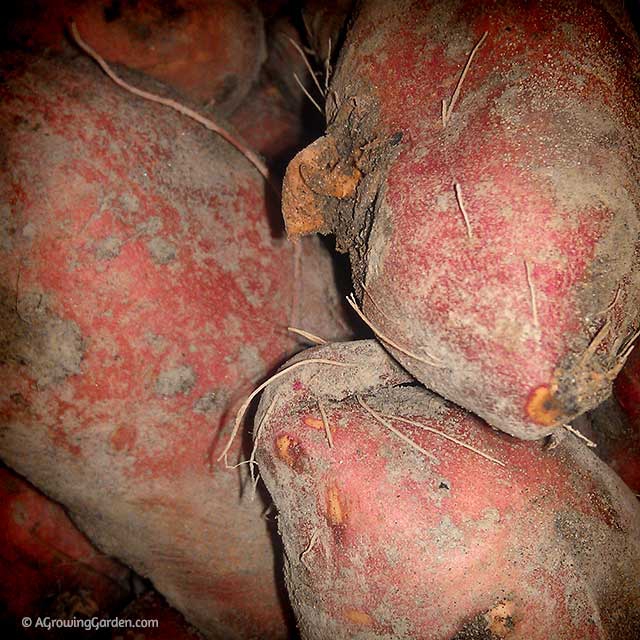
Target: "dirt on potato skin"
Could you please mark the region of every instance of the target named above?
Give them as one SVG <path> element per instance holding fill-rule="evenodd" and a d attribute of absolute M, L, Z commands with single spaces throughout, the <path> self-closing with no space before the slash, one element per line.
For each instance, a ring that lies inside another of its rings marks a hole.
<path fill-rule="evenodd" d="M 451 640 L 502 640 L 510 637 L 515 626 L 514 617 L 516 612 L 516 608 L 513 602 L 509 600 L 502 600 L 488 611 L 477 616 L 470 622 L 466 624 L 462 630 L 455 635 Z"/>
<path fill-rule="evenodd" d="M 266 389 L 255 418 L 260 472 L 279 512 L 278 521 L 285 548 L 287 584 L 303 638 L 317 640 L 326 637 L 380 639 L 401 638 L 547 640 L 572 640 L 578 637 L 635 639 L 640 628 L 640 593 L 634 576 L 640 565 L 640 511 L 634 495 L 581 443 L 570 435 L 551 450 L 542 442 L 523 442 L 489 429 L 487 425 L 388 369 L 391 360 L 375 342 L 365 341 L 314 348 L 288 364 L 319 358 L 351 364 L 351 371 L 320 363 L 301 366 Z M 361 405 L 357 397 L 381 416 L 405 416 L 442 431 L 505 463 L 503 467 L 438 436 L 393 420 L 394 425 L 426 450 L 435 460 L 413 449 L 382 427 Z M 320 420 L 322 404 L 334 439 L 331 449 Z"/>
<path fill-rule="evenodd" d="M 75 322 L 58 317 L 47 309 L 43 293 L 23 292 L 21 298 L 17 292 L 0 287 L 0 364 L 14 363 L 27 367 L 30 375 L 36 382 L 39 388 L 63 382 L 68 376 L 80 373 L 83 353 L 85 346 L 79 328 Z"/>
<path fill-rule="evenodd" d="M 67 508 L 78 526 L 100 547 L 151 580 L 167 600 L 210 638 L 287 637 L 287 596 L 279 589 L 274 546 L 261 501 L 242 491 L 244 476 L 213 463 L 227 432 L 228 419 L 239 399 L 273 368 L 300 348 L 300 341 L 286 330 L 294 313 L 307 330 L 338 339 L 347 330 L 332 313 L 331 259 L 315 239 L 302 243 L 303 264 L 294 287 L 295 252 L 279 230 L 272 227 L 265 207 L 265 185 L 260 175 L 234 148 L 189 120 L 128 94 L 109 81 L 93 62 L 80 55 L 32 57 L 15 51 L 0 54 L 0 126 L 5 170 L 0 173 L 0 225 L 10 231 L 0 245 L 0 280 L 2 284 L 0 382 L 0 455 L 5 462 Z M 230 460 L 242 452 L 239 440 L 231 451 Z"/>
<path fill-rule="evenodd" d="M 430 388 L 482 416 L 494 426 L 525 439 L 541 438 L 607 397 L 631 336 L 639 328 L 640 280 L 636 238 L 640 230 L 637 150 L 640 146 L 638 38 L 620 8 L 594 0 L 578 10 L 574 4 L 545 2 L 527 10 L 521 3 L 484 4 L 459 2 L 392 5 L 371 0 L 359 3 L 331 84 L 326 135 L 292 162 L 285 186 L 284 212 L 290 233 L 316 231 L 335 233 L 337 247 L 350 253 L 354 289 L 369 319 L 383 333 L 414 354 L 434 356 L 437 368 L 392 348 L 391 353 Z M 349 197 L 329 197 L 314 177 L 332 175 L 328 168 L 354 165 L 362 175 Z M 445 127 L 442 123 L 441 103 L 451 99 L 471 52 L 486 30 L 487 36 L 475 54 Z"/>

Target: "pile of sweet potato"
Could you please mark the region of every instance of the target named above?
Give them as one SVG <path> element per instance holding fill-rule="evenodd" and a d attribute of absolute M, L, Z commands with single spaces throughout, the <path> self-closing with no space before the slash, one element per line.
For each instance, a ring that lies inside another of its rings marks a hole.
<path fill-rule="evenodd" d="M 606 0 L 520 2 L 455 0 L 193 1 L 32 0 L 8 6 L 0 52 L 0 455 L 6 535 L 0 538 L 0 624 L 14 637 L 46 637 L 21 621 L 22 617 L 103 620 L 86 637 L 137 637 L 134 627 L 105 630 L 110 619 L 159 621 L 144 637 L 490 640 L 634 639 L 640 637 L 640 357 L 633 347 L 640 330 L 640 43 L 636 28 L 637 10 Z"/>

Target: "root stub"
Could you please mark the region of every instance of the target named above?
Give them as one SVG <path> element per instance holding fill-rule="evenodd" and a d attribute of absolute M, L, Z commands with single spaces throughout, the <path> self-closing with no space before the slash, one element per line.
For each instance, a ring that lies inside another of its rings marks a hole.
<path fill-rule="evenodd" d="M 362 174 L 351 159 L 341 160 L 333 138 L 328 135 L 319 139 L 298 153 L 288 166 L 283 186 L 282 207 L 287 233 L 291 237 L 316 233 L 327 233 L 329 229 L 329 221 L 324 214 L 331 209 L 331 198 L 340 200 L 353 197 Z"/>

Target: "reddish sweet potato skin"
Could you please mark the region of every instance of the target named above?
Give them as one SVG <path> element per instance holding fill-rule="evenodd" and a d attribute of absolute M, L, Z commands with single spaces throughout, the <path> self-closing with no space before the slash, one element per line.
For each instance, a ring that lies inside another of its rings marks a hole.
<path fill-rule="evenodd" d="M 61 52 L 68 49 L 68 25 L 74 20 L 83 38 L 111 63 L 117 63 L 146 74 L 172 87 L 195 102 L 214 106 L 219 113 L 230 113 L 242 102 L 255 82 L 266 55 L 264 25 L 261 13 L 253 0 L 174 0 L 167 2 L 152 0 L 26 0 L 9 9 L 5 28 L 7 41 L 37 50 L 46 49 Z"/>
<path fill-rule="evenodd" d="M 584 427 L 596 444 L 595 452 L 612 467 L 636 495 L 640 495 L 640 355 L 636 346 L 614 384 L 614 396 L 588 414 Z"/>
<path fill-rule="evenodd" d="M 228 119 L 238 129 L 251 148 L 259 152 L 281 176 L 288 163 L 295 154 L 315 138 L 322 129 L 323 120 L 320 114 L 308 114 L 311 106 L 295 78 L 309 86 L 311 82 L 304 60 L 295 45 L 302 48 L 304 44 L 292 20 L 287 17 L 279 17 L 267 24 L 267 59 L 261 69 L 259 77 L 248 96 Z M 313 127 L 314 115 L 317 126 Z"/>
<path fill-rule="evenodd" d="M 317 58 L 321 61 L 329 60 L 333 65 L 333 60 L 342 43 L 345 27 L 355 4 L 354 0 L 304 0 L 302 14 L 310 44 Z"/>
<path fill-rule="evenodd" d="M 298 368 L 266 389 L 255 419 L 260 429 L 257 458 L 261 474 L 279 512 L 278 521 L 285 548 L 287 583 L 303 639 L 377 638 L 553 640 L 636 638 L 640 632 L 638 571 L 640 567 L 640 513 L 635 498 L 609 468 L 571 436 L 550 450 L 541 442 L 523 442 L 488 428 L 485 423 L 419 387 L 408 386 L 400 373 L 390 368 L 388 356 L 373 342 L 323 346 L 298 355 L 287 364 L 319 358 L 352 364 L 348 370 L 317 364 Z M 393 423 L 438 460 L 433 463 L 385 430 L 356 400 L 357 393 L 374 411 L 409 417 L 467 443 L 505 463 L 503 468 L 433 433 Z M 324 406 L 334 446 L 330 449 L 321 423 L 320 403 Z"/>
<path fill-rule="evenodd" d="M 288 169 L 283 198 L 289 233 L 335 232 L 339 247 L 350 252 L 356 293 L 373 325 L 412 355 L 390 348 L 392 354 L 428 387 L 474 412 L 499 429 L 526 439 L 540 438 L 608 396 L 629 336 L 639 327 L 640 294 L 638 251 L 640 195 L 640 104 L 638 39 L 614 3 L 586 0 L 579 2 L 399 2 L 364 0 L 354 18 L 331 85 L 327 135 L 299 154 Z M 446 126 L 442 123 L 442 100 L 449 105 L 467 61 L 486 31 L 487 35 L 472 60 Z"/>
<path fill-rule="evenodd" d="M 640 353 L 637 342 L 633 351 L 624 367 L 615 381 L 614 388 L 614 395 L 618 402 L 625 412 L 631 422 L 640 426 Z"/>
<path fill-rule="evenodd" d="M 104 616 L 116 613 L 130 598 L 130 570 L 97 551 L 71 521 L 62 508 L 40 493 L 28 483 L 5 467 L 0 467 L 0 629 L 17 637 L 28 633 L 19 623 L 25 615 L 33 619 L 39 616 L 63 617 L 75 614 L 85 617 Z M 60 633 L 52 633 L 51 638 L 63 637 Z"/>
<path fill-rule="evenodd" d="M 638 423 L 632 420 L 614 396 L 574 422 L 575 426 L 595 444 L 594 452 L 612 468 L 635 494 L 640 494 L 640 429 Z"/>
<path fill-rule="evenodd" d="M 325 336 L 333 322 L 321 300 L 329 281 L 316 282 L 322 269 L 307 269 L 306 253 L 315 256 L 313 246 L 306 246 L 300 286 L 294 286 L 294 250 L 266 214 L 263 179 L 231 146 L 171 112 L 131 97 L 107 81 L 90 60 L 34 59 L 3 53 L 0 93 L 0 128 L 3 132 L 0 180 L 0 218 L 3 228 L 0 252 L 0 456 L 11 466 L 68 508 L 74 520 L 98 546 L 151 579 L 158 590 L 195 625 L 213 638 L 282 638 L 287 632 L 274 574 L 274 553 L 261 502 L 241 495 L 238 473 L 209 465 L 227 436 L 222 428 L 239 399 L 298 346 L 287 330 L 293 308 L 306 329 Z M 239 456 L 241 444 L 238 439 L 229 459 Z M 304 302 L 309 291 L 315 297 L 313 308 Z"/>

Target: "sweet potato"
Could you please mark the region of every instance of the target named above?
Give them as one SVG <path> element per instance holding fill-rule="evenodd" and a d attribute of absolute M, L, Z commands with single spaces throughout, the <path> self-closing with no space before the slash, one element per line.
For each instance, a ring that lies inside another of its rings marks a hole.
<path fill-rule="evenodd" d="M 593 410 L 584 415 L 575 423 L 579 430 L 595 443 L 594 452 L 613 469 L 634 493 L 640 494 L 640 425 L 636 422 L 630 420 L 628 414 L 613 396 Z"/>
<path fill-rule="evenodd" d="M 3 26 L 9 42 L 38 50 L 46 48 L 60 53 L 69 46 L 65 32 L 71 21 L 76 21 L 84 38 L 110 61 L 144 73 L 176 89 L 197 103 L 213 104 L 219 113 L 230 113 L 246 96 L 256 80 L 265 56 L 265 36 L 262 15 L 254 0 L 173 0 L 169 2 L 153 0 L 26 0 L 11 8 Z"/>
<path fill-rule="evenodd" d="M 230 117 L 230 121 L 242 131 L 246 140 L 268 159 L 276 162 L 276 168 L 284 170 L 294 154 L 311 142 L 323 131 L 324 123 L 320 106 L 327 90 L 326 86 L 341 38 L 342 28 L 352 5 L 352 0 L 320 1 L 303 2 L 301 15 L 291 15 L 293 7 L 289 7 L 289 13 L 282 12 L 267 19 L 267 58 L 261 70 L 259 79 L 248 96 Z M 262 6 L 264 12 L 272 8 Z"/>
<path fill-rule="evenodd" d="M 286 17 L 280 17 L 267 25 L 267 46 L 268 56 L 250 93 L 229 118 L 230 122 L 240 131 L 245 141 L 268 160 L 281 177 L 288 163 L 295 154 L 315 138 L 322 129 L 322 119 L 317 112 L 308 117 L 311 106 L 298 83 L 309 84 L 308 71 L 300 52 L 295 48 L 303 46 L 299 34 L 292 21 Z"/>
<path fill-rule="evenodd" d="M 615 381 L 613 397 L 588 413 L 580 427 L 596 445 L 594 449 L 597 455 L 611 466 L 632 490 L 635 494 L 640 495 L 640 354 L 636 347 Z"/>
<path fill-rule="evenodd" d="M 614 396 L 628 417 L 629 420 L 640 427 L 640 351 L 636 342 L 634 349 L 625 365 L 614 383 Z"/>
<path fill-rule="evenodd" d="M 318 347 L 299 354 L 283 367 L 296 366 L 266 388 L 255 418 L 259 469 L 277 508 L 279 528 L 285 546 L 287 583 L 303 639 L 350 638 L 427 638 L 431 640 L 496 639 L 520 640 L 635 639 L 640 633 L 640 511 L 633 495 L 606 465 L 571 434 L 550 449 L 542 441 L 524 442 L 489 428 L 483 421 L 418 386 L 413 386 L 375 341 L 365 341 Z M 389 428 L 414 441 L 412 445 L 398 438 Z"/>
<path fill-rule="evenodd" d="M 288 167 L 282 205 L 290 236 L 318 231 L 335 233 L 339 250 L 350 252 L 354 287 L 363 310 L 392 354 L 429 388 L 481 416 L 494 427 L 528 440 L 542 437 L 608 397 L 640 319 L 639 219 L 640 199 L 640 88 L 636 80 L 640 64 L 638 39 L 619 5 L 597 0 L 575 2 L 537 2 L 405 1 L 363 0 L 343 47 L 327 99 L 328 133 L 299 154 Z"/>
<path fill-rule="evenodd" d="M 46 493 L 66 506 L 77 524 L 100 548 L 124 561 L 145 577 L 192 623 L 213 638 L 283 637 L 287 631 L 274 571 L 274 553 L 261 502 L 242 489 L 239 474 L 217 466 L 210 471 L 211 453 L 223 437 L 227 414 L 241 395 L 297 348 L 298 340 L 286 331 L 293 313 L 308 331 L 328 336 L 334 323 L 322 297 L 330 288 L 319 267 L 308 268 L 307 253 L 323 268 L 331 266 L 307 244 L 302 268 L 297 275 L 293 248 L 269 219 L 265 206 L 265 183 L 255 170 L 232 146 L 165 108 L 134 98 L 108 81 L 89 60 L 32 59 L 7 53 L 1 59 L 0 126 L 2 137 L 0 184 L 0 282 L 0 457 Z M 228 459 L 235 462 L 242 445 L 238 440 Z"/>
<path fill-rule="evenodd" d="M 78 616 L 86 618 L 114 615 L 131 597 L 130 570 L 97 551 L 71 521 L 62 508 L 43 495 L 21 478 L 2 465 L 0 471 L 0 629 L 5 637 L 22 637 L 30 632 L 21 625 L 22 618 L 27 616 L 34 620 L 39 616 L 64 617 Z M 62 633 L 49 633 L 50 638 L 63 638 Z M 42 638 L 42 630 L 30 629 Z"/>
<path fill-rule="evenodd" d="M 355 4 L 354 0 L 305 0 L 303 4 L 302 17 L 309 42 L 318 60 L 332 62 L 342 42 L 346 24 Z"/>

